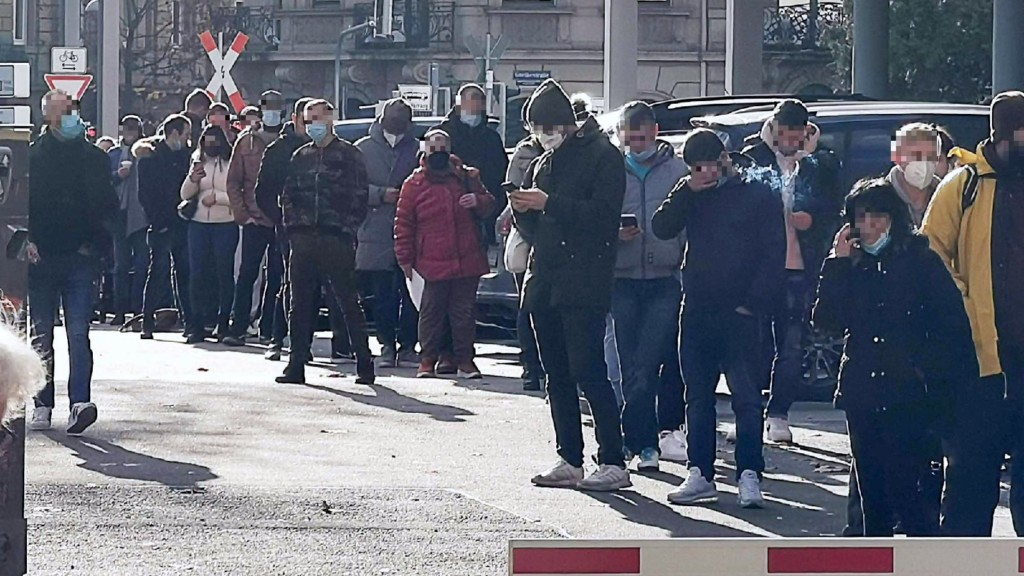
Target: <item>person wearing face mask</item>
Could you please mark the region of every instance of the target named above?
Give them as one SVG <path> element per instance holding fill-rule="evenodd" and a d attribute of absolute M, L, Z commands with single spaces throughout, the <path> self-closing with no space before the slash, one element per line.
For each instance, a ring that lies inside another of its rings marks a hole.
<path fill-rule="evenodd" d="M 787 238 L 786 283 L 770 320 L 774 335 L 774 362 L 771 366 L 771 393 L 766 412 L 766 436 L 770 442 L 792 442 L 792 435 L 787 416 L 803 382 L 803 360 L 805 344 L 810 336 L 809 316 L 817 276 L 838 222 L 842 195 L 838 188 L 838 161 L 831 151 L 819 145 L 820 129 L 809 121 L 808 111 L 801 101 L 790 99 L 780 102 L 762 128 L 760 142 L 744 149 L 743 154 L 750 157 L 756 166 L 747 173 L 767 183 L 784 203 Z M 767 374 L 769 366 L 767 358 L 763 372 Z"/>
<path fill-rule="evenodd" d="M 680 319 L 680 360 L 684 376 L 689 473 L 684 483 L 667 496 L 671 503 L 685 505 L 718 501 L 718 492 L 715 484 L 716 436 L 716 387 L 723 372 L 731 392 L 732 409 L 736 417 L 736 475 L 741 508 L 762 508 L 761 478 L 764 468 L 760 337 L 766 319 L 772 312 L 784 285 L 787 247 L 782 199 L 768 185 L 735 168 L 719 137 L 709 129 L 696 129 L 687 136 L 682 156 L 692 172 L 678 183 L 655 214 L 650 225 L 657 239 L 673 240 L 685 231 L 687 247 L 682 273 L 684 304 Z"/>
<path fill-rule="evenodd" d="M 149 251 L 146 241 L 146 233 L 149 225 L 139 198 L 139 179 L 137 161 L 132 154 L 132 148 L 142 135 L 142 121 L 138 116 L 131 115 L 123 117 L 120 124 L 121 137 L 117 145 L 108 152 L 113 180 L 119 196 L 120 208 L 114 227 L 114 266 L 113 275 L 115 315 L 110 325 L 122 326 L 128 313 L 141 314 Z"/>
<path fill-rule="evenodd" d="M 206 118 L 205 126 L 214 126 L 220 128 L 224 133 L 228 140 L 230 145 L 233 145 L 237 138 L 238 134 L 231 122 L 230 118 L 231 114 L 228 106 L 221 102 L 216 102 L 211 104 L 207 113 Z"/>
<path fill-rule="evenodd" d="M 940 180 L 947 172 L 948 167 L 942 154 L 942 141 L 935 126 L 921 123 L 913 123 L 901 127 L 897 132 L 892 146 L 894 167 L 889 172 L 888 179 L 909 209 L 915 227 L 920 227 L 932 196 Z"/>
<path fill-rule="evenodd" d="M 942 525 L 944 536 L 990 536 L 1000 495 L 1001 465 L 1008 450 L 1014 462 L 1024 462 L 1024 306 L 1020 305 L 1024 287 L 1024 153 L 1024 92 L 1011 91 L 998 94 L 991 103 L 991 137 L 978 145 L 975 156 L 962 155 L 965 165 L 948 175 L 937 187 L 920 229 L 952 273 L 970 316 L 980 371 L 967 386 L 957 406 L 956 424 L 952 431 Z M 1024 536 L 1024 466 L 1011 466 L 1010 508 L 1017 536 Z"/>
<path fill-rule="evenodd" d="M 969 321 L 961 295 L 939 256 L 928 247 L 928 240 L 916 233 L 908 210 L 891 183 L 881 178 L 858 182 L 845 202 L 846 225 L 836 236 L 832 252 L 823 266 L 812 318 L 815 326 L 844 335 L 844 356 L 835 405 L 846 413 L 863 519 L 864 537 L 891 537 L 894 532 L 894 516 L 898 516 L 907 536 L 932 536 L 938 534 L 937 518 L 931 516 L 919 484 L 929 465 L 927 431 L 937 425 L 944 428 L 954 421 L 954 407 L 961 389 L 969 387 L 978 370 Z"/>
<path fill-rule="evenodd" d="M 610 308 L 620 216 L 626 185 L 624 158 L 591 115 L 579 125 L 568 96 L 556 81 L 549 79 L 536 89 L 527 105 L 526 117 L 537 140 L 545 151 L 533 164 L 521 189 L 509 193 L 516 228 L 532 246 L 521 305 L 530 313 L 543 365 L 547 372 L 547 388 L 559 458 L 553 466 L 532 478 L 532 483 L 539 486 L 612 492 L 632 485 L 624 462 L 620 418 L 616 398 L 607 374 L 604 355 L 605 320 Z M 584 478 L 583 438 L 577 389 L 582 391 L 593 413 L 599 446 L 597 470 Z"/>
<path fill-rule="evenodd" d="M 69 94 L 54 90 L 42 98 L 42 110 L 45 121 L 43 132 L 28 150 L 28 185 L 29 241 L 27 245 L 29 310 L 35 346 L 46 363 L 46 386 L 37 394 L 30 428 L 36 430 L 49 429 L 55 402 L 54 367 L 54 318 L 59 303 L 63 306 L 69 350 L 68 398 L 70 409 L 67 431 L 68 435 L 79 435 L 97 419 L 97 409 L 90 399 L 93 362 L 89 333 L 93 309 L 93 288 L 99 277 L 100 258 L 111 247 L 110 226 L 119 210 L 119 202 L 112 183 L 108 156 L 85 139 L 85 127 L 79 115 L 78 107 Z"/>
<path fill-rule="evenodd" d="M 264 154 L 268 146 L 278 138 L 282 128 L 280 109 L 284 106 L 281 93 L 269 89 L 260 96 L 261 108 L 253 110 L 262 117 L 262 122 L 249 127 L 240 134 L 233 148 L 227 174 L 227 189 L 236 223 L 242 227 L 242 244 L 241 259 L 235 291 L 230 333 L 222 341 L 226 346 L 244 346 L 251 320 L 253 293 L 264 257 L 267 261 L 265 287 L 260 311 L 259 338 L 269 340 L 273 331 L 274 299 L 280 288 L 282 271 L 281 258 L 278 252 L 273 222 L 262 212 L 256 200 L 256 184 Z"/>
<path fill-rule="evenodd" d="M 190 165 L 189 138 L 191 123 L 186 116 L 175 114 L 167 117 L 161 125 L 160 135 L 141 140 L 132 147 L 132 153 L 138 159 L 139 199 L 148 222 L 147 243 L 149 247 L 149 261 L 143 298 L 142 339 L 152 339 L 155 326 L 155 312 L 162 308 L 176 307 L 185 326 L 186 338 L 193 328 L 191 302 L 187 292 L 189 281 L 187 223 L 178 216 L 177 208 L 180 203 L 180 188 L 187 176 Z M 172 261 L 175 281 L 171 281 Z"/>
<path fill-rule="evenodd" d="M 422 357 L 417 374 L 418 379 L 436 376 L 436 367 L 445 346 L 445 323 L 451 327 L 452 349 L 459 374 L 467 379 L 479 379 L 483 376 L 474 361 L 476 293 L 480 278 L 490 271 L 477 220 L 491 214 L 495 200 L 482 184 L 478 170 L 464 166 L 459 158 L 450 153 L 450 136 L 439 130 L 430 130 L 424 137 L 424 151 L 420 166 L 402 186 L 394 225 L 395 253 L 405 278 L 412 278 L 414 271 L 425 281 L 419 315 L 419 338 L 422 344 Z"/>
<path fill-rule="evenodd" d="M 290 246 L 287 275 L 291 286 L 291 306 L 289 325 L 292 339 L 292 350 L 285 372 L 275 380 L 280 383 L 305 383 L 305 363 L 310 357 L 316 297 L 321 285 L 327 286 L 344 314 L 357 365 L 357 384 L 373 384 L 375 380 L 373 357 L 369 348 L 365 316 L 359 300 L 355 266 L 357 232 L 368 212 L 369 183 L 363 154 L 351 143 L 335 137 L 332 126 L 335 117 L 334 106 L 325 100 L 314 100 L 307 104 L 304 111 L 306 133 L 312 141 L 297 149 L 287 167 L 285 183 L 280 199 L 283 227 Z"/>
<path fill-rule="evenodd" d="M 358 245 L 356 257 L 357 269 L 372 289 L 377 337 L 382 347 L 379 367 L 419 366 L 419 358 L 416 353 L 418 317 L 404 278 L 396 260 L 394 232 L 396 210 L 402 185 L 418 166 L 419 144 L 411 130 L 413 113 L 410 104 L 404 99 L 396 98 L 385 103 L 381 114 L 370 127 L 369 135 L 356 142 L 366 161 L 369 184 L 369 212 L 358 233 Z"/>

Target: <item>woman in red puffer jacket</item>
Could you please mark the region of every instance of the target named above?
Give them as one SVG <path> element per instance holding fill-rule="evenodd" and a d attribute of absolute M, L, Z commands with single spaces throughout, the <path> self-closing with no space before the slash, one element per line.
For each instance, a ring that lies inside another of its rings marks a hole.
<path fill-rule="evenodd" d="M 395 227 L 396 257 L 407 278 L 411 278 L 414 270 L 424 279 L 425 285 L 420 305 L 419 336 L 422 348 L 422 359 L 417 377 L 432 377 L 443 346 L 445 321 L 451 325 L 454 355 L 462 377 L 478 379 L 481 375 L 474 362 L 476 292 L 480 277 L 490 271 L 478 221 L 491 215 L 496 199 L 482 186 L 478 169 L 463 166 L 460 160 L 450 154 L 450 137 L 442 130 L 433 130 L 424 136 L 426 150 L 419 168 L 404 182 L 398 202 Z"/>

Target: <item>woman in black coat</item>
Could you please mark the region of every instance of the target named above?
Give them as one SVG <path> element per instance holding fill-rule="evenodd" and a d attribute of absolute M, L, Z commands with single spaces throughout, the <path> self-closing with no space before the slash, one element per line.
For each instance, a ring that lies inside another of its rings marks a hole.
<path fill-rule="evenodd" d="M 864 514 L 865 536 L 893 536 L 893 514 L 898 515 L 908 536 L 929 536 L 938 528 L 927 517 L 917 482 L 930 462 L 923 444 L 927 428 L 949 419 L 957 388 L 977 377 L 978 367 L 968 319 L 961 294 L 940 257 L 929 248 L 927 239 L 915 233 L 908 209 L 891 185 L 880 179 L 859 182 L 846 200 L 846 224 L 836 237 L 833 250 L 823 267 L 813 319 L 816 328 L 844 333 L 845 345 L 835 406 L 845 410 Z"/>

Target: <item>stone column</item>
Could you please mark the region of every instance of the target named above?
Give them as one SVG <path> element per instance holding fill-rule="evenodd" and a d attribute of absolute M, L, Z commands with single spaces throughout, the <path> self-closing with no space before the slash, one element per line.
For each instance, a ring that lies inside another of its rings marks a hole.
<path fill-rule="evenodd" d="M 886 98 L 888 94 L 889 64 L 889 0 L 854 0 L 853 7 L 854 12 L 853 81 L 853 92 L 880 99 Z"/>
<path fill-rule="evenodd" d="M 638 40 L 638 0 L 605 0 L 604 27 L 604 87 L 605 109 L 612 110 L 637 98 Z"/>
<path fill-rule="evenodd" d="M 992 52 L 993 62 L 993 95 L 1008 90 L 1024 90 L 1024 35 L 1021 30 L 1024 25 L 1024 3 L 1020 0 L 993 0 L 993 41 Z"/>
<path fill-rule="evenodd" d="M 726 0 L 726 71 L 725 86 L 727 95 L 754 94 L 763 93 L 763 54 L 765 9 L 776 4 L 772 1 L 760 0 Z"/>

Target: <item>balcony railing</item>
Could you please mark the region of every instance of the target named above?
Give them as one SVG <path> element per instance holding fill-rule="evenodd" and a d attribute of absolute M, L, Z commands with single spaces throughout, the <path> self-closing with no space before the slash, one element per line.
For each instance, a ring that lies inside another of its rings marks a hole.
<path fill-rule="evenodd" d="M 211 8 L 211 21 L 213 33 L 224 32 L 225 43 L 230 43 L 236 33 L 241 32 L 249 36 L 250 40 L 247 49 L 243 54 L 277 50 L 280 43 L 280 22 L 276 20 L 272 9 L 268 7 L 232 6 L 234 7 L 217 7 Z"/>
<path fill-rule="evenodd" d="M 824 3 L 812 2 L 807 5 L 789 6 L 765 9 L 764 34 L 764 44 L 766 48 L 776 50 L 823 50 L 828 48 L 822 44 L 823 33 L 842 26 L 845 18 L 842 3 Z"/>
<path fill-rule="evenodd" d="M 421 48 L 430 48 L 440 50 L 452 50 L 455 45 L 455 2 L 426 0 L 397 0 L 394 4 L 394 10 L 392 22 L 393 36 L 390 41 L 382 41 L 370 32 L 356 37 L 356 47 L 370 49 Z M 376 17 L 373 3 L 355 4 L 353 10 L 354 23 L 361 23 Z M 377 32 L 382 31 L 379 25 Z"/>

